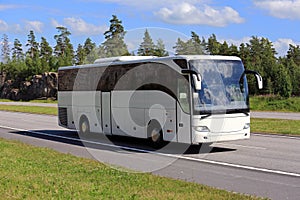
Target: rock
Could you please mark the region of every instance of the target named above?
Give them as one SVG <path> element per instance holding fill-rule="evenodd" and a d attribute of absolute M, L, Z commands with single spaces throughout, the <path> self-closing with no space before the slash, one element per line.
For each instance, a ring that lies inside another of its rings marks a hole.
<path fill-rule="evenodd" d="M 5 81 L 0 89 L 0 98 L 4 98 L 14 100 L 28 100 L 44 98 L 49 98 L 56 99 L 57 97 L 57 73 L 53 72 L 47 72 L 40 75 L 35 75 L 33 76 L 31 81 L 22 81 L 21 83 L 17 84 L 10 80 Z M 18 88 L 13 87 L 13 85 L 18 85 Z"/>

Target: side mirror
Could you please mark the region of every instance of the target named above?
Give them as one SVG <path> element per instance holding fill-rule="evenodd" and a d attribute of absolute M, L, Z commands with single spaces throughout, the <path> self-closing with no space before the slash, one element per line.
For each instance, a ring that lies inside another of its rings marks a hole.
<path fill-rule="evenodd" d="M 195 85 L 195 89 L 197 90 L 201 90 L 201 85 L 202 79 L 201 75 L 196 72 L 196 71 L 185 69 L 184 69 L 180 72 L 184 75 L 191 74 Z"/>
<path fill-rule="evenodd" d="M 245 72 L 243 73 L 248 74 L 254 74 L 256 78 L 258 86 L 258 89 L 263 89 L 263 81 L 261 76 L 258 72 L 250 70 L 245 70 Z"/>
<path fill-rule="evenodd" d="M 195 86 L 195 89 L 198 91 L 202 89 L 201 86 L 201 81 L 202 83 L 201 77 L 198 73 L 197 75 L 195 74 L 192 75 Z"/>

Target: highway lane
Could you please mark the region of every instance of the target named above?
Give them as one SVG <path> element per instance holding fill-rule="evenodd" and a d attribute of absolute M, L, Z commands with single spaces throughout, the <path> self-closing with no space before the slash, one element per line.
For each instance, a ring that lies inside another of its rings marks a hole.
<path fill-rule="evenodd" d="M 69 131 L 57 126 L 57 118 L 52 116 L 4 112 L 0 111 L 0 136 L 5 138 L 20 140 L 34 145 L 52 148 L 65 153 L 70 153 L 79 156 L 91 158 L 103 161 L 114 165 L 121 166 L 140 171 L 150 171 L 156 174 L 200 183 L 216 187 L 239 192 L 261 196 L 269 197 L 273 199 L 297 199 L 300 195 L 300 142 L 299 138 L 282 137 L 259 135 L 252 135 L 252 140 L 239 141 L 213 144 L 213 148 L 204 150 L 193 147 L 183 154 L 177 153 L 177 147 L 184 148 L 180 145 L 172 148 L 175 151 L 170 150 L 160 151 L 154 151 L 146 145 L 140 140 L 136 140 L 126 139 L 124 143 L 120 138 L 114 139 L 112 143 L 104 137 L 98 137 L 98 135 L 92 135 L 82 143 L 75 132 Z M 31 132 L 26 132 L 26 130 L 31 130 Z M 83 144 L 89 147 L 85 148 Z"/>

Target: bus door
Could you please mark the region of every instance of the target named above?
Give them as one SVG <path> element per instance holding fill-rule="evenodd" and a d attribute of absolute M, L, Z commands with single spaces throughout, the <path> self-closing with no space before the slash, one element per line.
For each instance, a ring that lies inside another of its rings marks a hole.
<path fill-rule="evenodd" d="M 109 92 L 102 92 L 101 97 L 103 98 L 101 100 L 102 104 L 102 121 L 103 133 L 106 134 L 112 134 L 111 131 L 111 93 Z"/>
<path fill-rule="evenodd" d="M 190 95 L 188 83 L 186 79 L 180 78 L 176 81 L 178 81 L 177 91 L 177 95 L 178 101 L 176 106 L 177 122 L 177 134 L 178 142 L 183 143 L 191 143 L 192 140 L 191 135 L 191 124 L 190 103 Z"/>

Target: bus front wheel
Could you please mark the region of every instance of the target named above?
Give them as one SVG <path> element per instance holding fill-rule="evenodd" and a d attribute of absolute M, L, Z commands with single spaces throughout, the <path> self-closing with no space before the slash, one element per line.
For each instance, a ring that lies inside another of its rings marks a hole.
<path fill-rule="evenodd" d="M 89 122 L 86 116 L 82 116 L 80 120 L 79 127 L 80 133 L 83 134 L 88 134 L 90 131 L 90 127 Z"/>
<path fill-rule="evenodd" d="M 163 141 L 163 133 L 161 128 L 158 122 L 154 121 L 151 121 L 150 124 L 149 124 L 147 129 L 148 137 L 151 143 L 154 147 L 160 147 L 162 145 Z"/>

